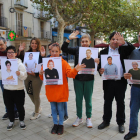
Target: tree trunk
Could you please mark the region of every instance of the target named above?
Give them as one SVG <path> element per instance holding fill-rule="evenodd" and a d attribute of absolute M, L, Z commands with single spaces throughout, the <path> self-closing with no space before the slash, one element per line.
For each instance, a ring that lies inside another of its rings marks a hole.
<path fill-rule="evenodd" d="M 58 23 L 57 34 L 57 42 L 58 42 L 61 47 L 63 43 L 64 29 L 65 24 L 63 23 Z"/>
<path fill-rule="evenodd" d="M 91 40 L 91 47 L 94 47 L 94 38 L 95 34 L 94 31 L 92 31 L 88 34 L 90 34 Z"/>

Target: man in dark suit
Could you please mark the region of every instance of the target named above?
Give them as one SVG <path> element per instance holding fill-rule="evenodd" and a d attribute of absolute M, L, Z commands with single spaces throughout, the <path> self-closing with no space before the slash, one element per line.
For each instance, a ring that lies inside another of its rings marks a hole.
<path fill-rule="evenodd" d="M 125 132 L 124 124 L 125 122 L 125 105 L 124 101 L 125 97 L 125 93 L 127 85 L 127 81 L 124 79 L 123 74 L 125 71 L 124 63 L 124 59 L 128 59 L 128 57 L 135 48 L 132 44 L 129 43 L 124 41 L 123 35 L 117 32 L 112 32 L 114 33 L 111 33 L 109 38 L 110 40 L 110 46 L 107 48 L 101 51 L 100 54 L 101 55 L 110 54 L 108 55 L 116 54 L 120 54 L 120 68 L 121 80 L 105 80 L 103 81 L 104 99 L 104 108 L 103 121 L 98 127 L 98 129 L 103 129 L 108 126 L 109 126 L 112 115 L 112 103 L 114 98 L 114 96 L 117 103 L 117 110 L 116 117 L 116 121 L 119 127 L 118 126 L 120 134 Z M 105 69 L 101 68 L 101 60 L 98 67 L 100 74 L 103 74 Z"/>

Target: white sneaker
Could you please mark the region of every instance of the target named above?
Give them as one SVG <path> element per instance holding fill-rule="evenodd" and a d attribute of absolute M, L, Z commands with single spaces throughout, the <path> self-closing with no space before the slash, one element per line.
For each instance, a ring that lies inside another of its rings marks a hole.
<path fill-rule="evenodd" d="M 50 114 L 49 113 L 48 118 L 52 118 L 52 114 Z"/>
<path fill-rule="evenodd" d="M 42 108 L 40 106 L 39 110 L 39 114 L 41 114 Z M 34 112 L 30 115 L 34 116 L 35 114 L 35 112 Z"/>
<path fill-rule="evenodd" d="M 92 128 L 92 125 L 91 118 L 87 118 L 86 121 L 87 126 L 88 128 Z"/>
<path fill-rule="evenodd" d="M 34 116 L 31 117 L 30 120 L 34 120 L 40 117 L 42 115 L 39 113 L 35 113 Z"/>
<path fill-rule="evenodd" d="M 78 118 L 77 116 L 77 118 L 73 124 L 72 126 L 76 127 L 80 125 L 82 122 L 83 124 L 83 120 Z"/>

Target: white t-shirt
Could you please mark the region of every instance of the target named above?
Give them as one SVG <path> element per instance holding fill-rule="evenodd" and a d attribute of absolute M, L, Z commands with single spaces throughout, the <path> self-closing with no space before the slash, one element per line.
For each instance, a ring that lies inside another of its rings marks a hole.
<path fill-rule="evenodd" d="M 27 72 L 32 72 L 30 71 L 35 72 L 35 68 L 36 70 L 35 66 L 37 65 L 37 61 L 34 59 L 29 60 L 29 59 L 25 61 L 25 65 L 27 65 L 26 70 L 27 68 Z"/>

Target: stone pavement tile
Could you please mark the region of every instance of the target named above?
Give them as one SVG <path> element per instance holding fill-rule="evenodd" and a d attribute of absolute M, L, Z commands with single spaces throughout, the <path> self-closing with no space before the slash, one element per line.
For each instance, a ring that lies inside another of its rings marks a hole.
<path fill-rule="evenodd" d="M 34 132 L 30 130 L 25 129 L 25 130 L 18 129 L 18 132 L 24 136 L 25 137 L 29 136 L 33 134 L 34 134 Z M 16 129 L 16 131 L 17 131 L 17 130 Z"/>
<path fill-rule="evenodd" d="M 8 137 L 5 133 L 1 132 L 0 133 L 0 140 L 4 140 L 3 139 Z"/>
<path fill-rule="evenodd" d="M 78 137 L 70 133 L 65 134 L 67 135 L 62 136 L 63 139 L 68 140 L 73 140 L 77 138 Z"/>
<path fill-rule="evenodd" d="M 42 137 L 36 134 L 32 134 L 34 135 L 31 135 L 27 137 L 26 138 L 30 140 L 47 140 Z"/>
<path fill-rule="evenodd" d="M 113 136 L 111 136 L 107 134 L 103 133 L 99 135 L 98 134 L 98 138 L 99 138 L 103 140 L 108 140 Z"/>
<path fill-rule="evenodd" d="M 73 140 L 85 140 L 80 137 L 77 138 Z"/>
<path fill-rule="evenodd" d="M 96 137 L 91 140 L 103 140 L 97 137 Z"/>
<path fill-rule="evenodd" d="M 14 127 L 11 131 L 7 131 L 7 129 L 5 127 L 6 131 L 5 133 L 7 136 L 11 136 L 17 134 L 18 134 L 18 133 Z"/>
<path fill-rule="evenodd" d="M 19 140 L 23 138 L 26 138 L 21 134 L 20 133 L 10 136 L 10 139 L 15 140 Z"/>
<path fill-rule="evenodd" d="M 4 140 L 12 140 L 9 138 L 4 138 L 6 139 L 1 139 Z"/>
<path fill-rule="evenodd" d="M 33 131 L 35 133 L 42 131 L 43 129 L 45 129 L 40 126 L 37 126 L 31 129 L 31 131 Z"/>
<path fill-rule="evenodd" d="M 80 130 L 76 130 L 71 132 L 70 133 L 78 137 L 82 135 L 86 133 L 87 132 L 84 133 L 84 132 Z M 68 130 L 67 132 L 69 132 Z"/>
<path fill-rule="evenodd" d="M 84 133 L 83 135 L 79 136 L 81 138 L 85 140 L 88 140 L 86 139 L 91 140 L 96 137 L 88 133 Z"/>
<path fill-rule="evenodd" d="M 94 136 L 97 136 L 103 133 L 104 132 L 99 131 L 99 130 L 94 128 L 94 129 L 91 130 L 86 133 L 88 133 Z"/>

